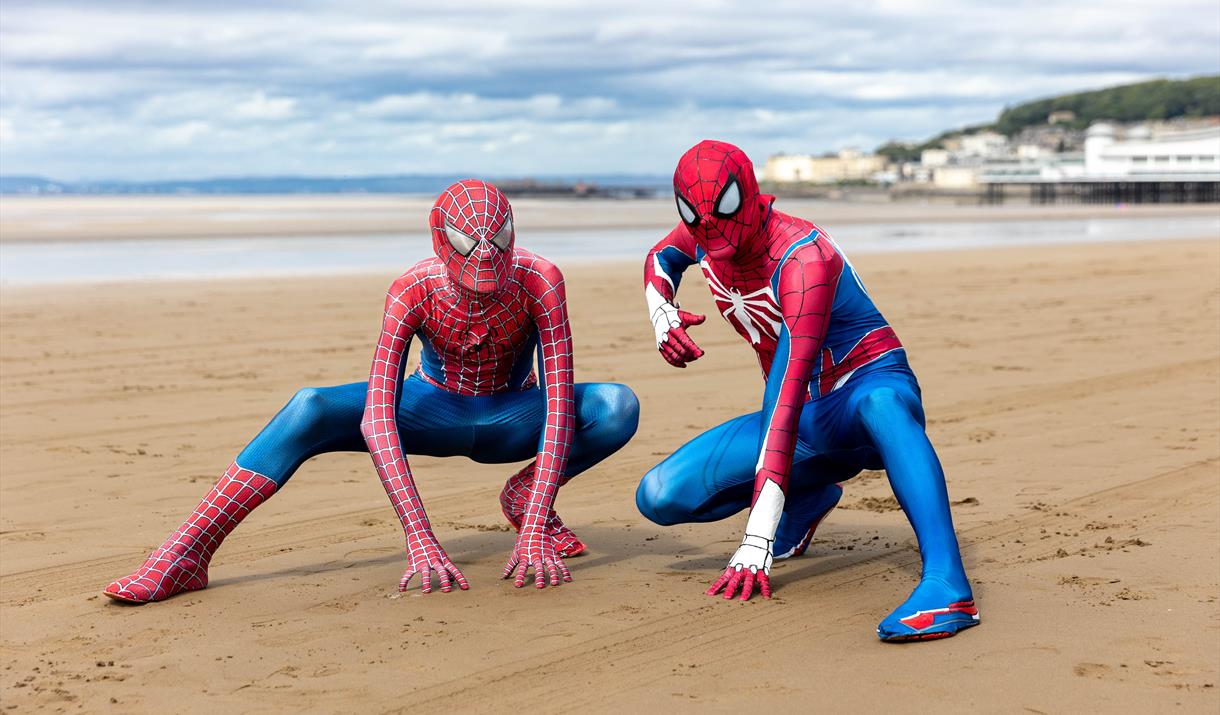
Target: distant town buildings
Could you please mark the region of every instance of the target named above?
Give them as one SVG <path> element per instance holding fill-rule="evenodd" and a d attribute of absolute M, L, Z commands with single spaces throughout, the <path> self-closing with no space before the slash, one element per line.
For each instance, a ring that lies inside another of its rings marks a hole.
<path fill-rule="evenodd" d="M 761 173 L 763 180 L 774 183 L 839 184 L 865 181 L 882 184 L 905 184 L 910 188 L 959 193 L 996 193 L 996 187 L 1008 184 L 1040 185 L 1101 183 L 1157 183 L 1170 192 L 1187 185 L 1190 196 L 1215 196 L 1220 184 L 1220 117 L 1188 118 L 1123 125 L 1112 122 L 1096 122 L 1083 131 L 1072 127 L 1076 115 L 1067 111 L 1052 112 L 1043 125 L 1024 129 L 1012 137 L 988 130 L 946 138 L 936 146 L 922 150 L 917 161 L 891 163 L 886 157 L 845 150 L 826 156 L 782 154 L 769 157 Z"/>
<path fill-rule="evenodd" d="M 1088 128 L 1079 151 L 1014 156 L 1004 160 L 985 163 L 979 167 L 977 179 L 981 185 L 1012 184 L 1106 182 L 1140 183 L 1159 182 L 1220 182 L 1220 120 L 1210 118 L 1205 120 L 1146 123 L 1124 126 L 1108 122 L 1096 122 Z"/>

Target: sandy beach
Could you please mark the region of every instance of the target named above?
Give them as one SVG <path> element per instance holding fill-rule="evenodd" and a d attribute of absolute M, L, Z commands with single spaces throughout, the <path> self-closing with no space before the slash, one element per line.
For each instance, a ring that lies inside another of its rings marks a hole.
<path fill-rule="evenodd" d="M 913 535 L 880 472 L 855 477 L 806 556 L 774 568 L 775 599 L 727 603 L 702 596 L 739 540 L 744 514 L 716 524 L 660 528 L 640 517 L 632 498 L 640 475 L 691 436 L 760 404 L 761 385 L 751 352 L 714 316 L 694 333 L 708 355 L 684 372 L 668 367 L 655 352 L 634 262 L 566 265 L 579 380 L 625 381 L 643 402 L 640 433 L 623 451 L 571 483 L 559 494 L 558 510 L 591 548 L 570 563 L 575 581 L 554 590 L 515 589 L 498 577 L 512 540 L 495 498 L 513 467 L 419 458 L 411 460 L 439 538 L 473 584 L 465 593 L 396 593 L 403 564 L 401 531 L 366 454 L 325 455 L 310 462 L 227 541 L 213 563 L 211 588 L 145 607 L 125 607 L 99 596 L 110 579 L 127 574 L 183 519 L 240 448 L 299 387 L 364 380 L 390 275 L 5 288 L 0 303 L 0 709 L 6 712 L 401 712 L 442 708 L 482 711 L 799 711 L 1216 712 L 1220 703 L 1220 242 L 1213 236 L 1193 240 L 865 255 L 854 263 L 905 344 L 922 383 L 931 436 L 946 467 L 955 518 L 984 625 L 945 641 L 899 646 L 878 643 L 872 629 L 913 588 L 920 566 Z M 218 234 L 174 212 L 225 212 L 199 203 L 159 203 L 167 218 L 88 204 L 61 221 L 6 197 L 0 233 L 5 241 Z M 339 226 L 349 233 L 422 220 L 388 199 L 339 198 L 291 204 L 328 217 L 284 217 L 285 205 L 267 205 L 275 216 L 243 226 L 269 236 Z M 637 227 L 673 222 L 670 202 L 599 209 L 521 201 L 521 245 L 529 247 L 528 229 L 585 222 Z M 1003 207 L 988 216 L 1110 211 L 1109 207 Z M 703 278 L 692 274 L 681 290 L 685 308 L 709 310 Z M 828 227 L 863 208 L 815 218 Z M 934 208 L 909 207 L 882 214 L 897 219 Z"/>

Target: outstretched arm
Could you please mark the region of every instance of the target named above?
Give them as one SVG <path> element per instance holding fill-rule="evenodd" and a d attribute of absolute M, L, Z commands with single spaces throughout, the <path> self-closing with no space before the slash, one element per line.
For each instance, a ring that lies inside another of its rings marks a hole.
<path fill-rule="evenodd" d="M 536 459 L 535 477 L 528 499 L 517 542 L 504 571 L 504 578 L 516 573 L 515 586 L 523 586 L 528 568 L 535 571 L 535 586 L 542 589 L 548 581 L 553 587 L 572 578 L 555 548 L 553 539 L 545 530 L 559 484 L 566 467 L 575 427 L 572 344 L 563 277 L 557 267 L 538 260 L 527 269 L 524 286 L 534 299 L 531 305 L 531 315 L 537 328 L 546 402 L 546 420 Z"/>
<path fill-rule="evenodd" d="M 778 289 L 783 325 L 764 394 L 763 421 L 753 501 L 742 543 L 726 570 L 708 592 L 710 596 L 724 589 L 726 598 L 732 598 L 739 585 L 742 600 L 749 599 L 756 582 L 764 597 L 770 598 L 769 571 L 775 534 L 784 506 L 800 414 L 807 397 L 811 371 L 823 343 L 830 317 L 837 281 L 842 269 L 842 259 L 833 249 L 816 242 L 797 249 L 780 269 Z"/>
<path fill-rule="evenodd" d="M 399 589 L 404 591 L 415 573 L 422 573 L 422 592 L 431 592 L 431 571 L 435 570 L 440 576 L 442 593 L 451 590 L 451 575 L 462 589 L 469 588 L 466 579 L 452 563 L 435 538 L 402 448 L 396 417 L 404 367 L 410 340 L 422 323 L 421 308 L 416 285 L 401 279 L 392 285 L 387 297 L 383 323 L 370 373 L 361 430 L 380 478 L 406 534 L 409 565 L 400 582 Z"/>
<path fill-rule="evenodd" d="M 665 360 L 676 367 L 684 368 L 686 364 L 702 356 L 703 352 L 686 333 L 686 327 L 703 323 L 705 316 L 680 310 L 677 306 L 676 293 L 685 269 L 696 262 L 696 249 L 694 240 L 684 225 L 678 225 L 648 253 L 645 263 L 645 295 L 659 350 Z"/>

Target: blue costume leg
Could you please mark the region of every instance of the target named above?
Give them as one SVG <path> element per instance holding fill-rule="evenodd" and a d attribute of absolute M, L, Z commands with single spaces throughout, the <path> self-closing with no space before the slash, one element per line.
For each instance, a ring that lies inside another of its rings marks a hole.
<path fill-rule="evenodd" d="M 404 451 L 409 455 L 466 456 L 482 463 L 504 463 L 532 459 L 539 451 L 546 414 L 544 391 L 536 389 L 482 396 L 463 396 L 446 391 L 413 374 L 404 380 L 396 417 Z M 340 451 L 367 451 L 359 426 L 364 407 L 366 382 L 328 388 L 309 388 L 299 391 L 237 458 L 238 464 L 273 479 L 278 490 L 304 461 L 320 453 Z M 576 426 L 562 483 L 609 456 L 627 443 L 637 430 L 639 404 L 633 392 L 625 386 L 605 383 L 575 385 Z M 501 506 L 512 524 L 517 501 L 526 496 L 533 478 L 533 468 L 527 468 L 510 477 L 501 496 Z M 586 548 L 556 517 L 552 523 L 567 555 L 577 555 Z"/>
<path fill-rule="evenodd" d="M 655 523 L 665 526 L 682 523 L 718 521 L 749 507 L 752 499 L 762 417 L 756 412 L 732 419 L 694 438 L 644 476 L 636 492 L 637 507 L 643 515 Z M 842 467 L 814 454 L 806 442 L 798 439 L 784 512 L 777 534 L 776 554 L 797 555 L 794 551 L 806 543 L 811 530 L 838 502 L 843 490 L 835 483 L 851 476 Z"/>
<path fill-rule="evenodd" d="M 668 526 L 684 523 L 718 521 L 734 514 L 749 506 L 752 496 L 758 435 L 761 422 L 760 414 L 756 412 L 732 419 L 692 439 L 645 474 L 637 489 L 636 504 L 642 515 L 659 525 Z"/>
<path fill-rule="evenodd" d="M 923 411 L 914 377 L 908 373 L 887 371 L 860 376 L 861 385 L 852 391 L 856 417 L 877 451 L 885 468 L 893 490 L 916 534 L 923 562 L 921 581 L 911 596 L 878 626 L 879 638 L 889 641 L 918 640 L 946 637 L 979 622 L 970 587 L 966 577 L 953 527 L 944 475 L 938 458 L 925 432 Z"/>
<path fill-rule="evenodd" d="M 469 456 L 479 462 L 496 463 L 526 460 L 537 452 L 546 406 L 540 390 L 479 397 L 460 396 L 442 390 L 413 375 L 404 380 L 398 416 L 406 453 L 434 456 Z M 301 389 L 237 456 L 238 465 L 269 477 L 281 487 L 305 460 L 322 453 L 366 450 L 359 426 L 365 403 L 366 382 L 330 387 Z M 572 448 L 567 476 L 575 476 L 619 449 L 633 436 L 638 424 L 638 401 L 628 387 L 609 383 L 576 385 L 578 427 Z"/>
<path fill-rule="evenodd" d="M 848 471 L 840 465 L 818 457 L 813 457 L 808 460 L 793 465 L 788 497 L 776 531 L 773 558 L 777 560 L 801 556 L 805 553 L 819 524 L 838 504 L 843 494 L 843 488 L 836 482 L 848 480 L 860 470 Z"/>
<path fill-rule="evenodd" d="M 340 451 L 366 451 L 360 425 L 365 402 L 366 382 L 331 387 L 301 389 L 242 451 L 235 460 L 241 467 L 266 476 L 276 482 L 277 488 L 282 487 L 305 460 L 322 453 Z"/>
<path fill-rule="evenodd" d="M 565 482 L 596 465 L 626 445 L 638 430 L 639 414 L 639 401 L 633 391 L 625 385 L 613 383 L 577 383 L 575 389 L 577 426 L 563 480 Z"/>

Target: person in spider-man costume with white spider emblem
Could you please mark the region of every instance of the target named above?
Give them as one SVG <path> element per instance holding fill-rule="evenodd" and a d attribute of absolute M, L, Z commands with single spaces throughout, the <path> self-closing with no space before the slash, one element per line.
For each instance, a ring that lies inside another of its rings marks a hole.
<path fill-rule="evenodd" d="M 693 439 L 645 475 L 637 491 L 637 506 L 646 517 L 660 525 L 721 520 L 749 507 L 745 536 L 726 569 L 706 593 L 748 601 L 756 586 L 767 599 L 771 596 L 770 570 L 773 560 L 802 555 L 820 522 L 837 505 L 843 490 L 838 484 L 865 469 L 885 468 L 895 494 L 916 533 L 923 561 L 922 579 L 910 597 L 878 625 L 877 633 L 886 642 L 946 638 L 980 622 L 953 529 L 944 475 L 927 435 L 919 387 L 898 337 L 873 304 L 851 264 L 828 234 L 814 224 L 773 209 L 774 196 L 760 195 L 751 161 L 739 148 L 720 141 L 703 141 L 682 155 L 673 179 L 680 223 L 646 256 L 645 294 L 660 354 L 681 369 L 704 354 L 687 332 L 705 318 L 679 309 L 675 297 L 684 269 L 699 263 L 718 309 L 755 351 L 765 382 L 762 410 L 729 421 Z"/>
<path fill-rule="evenodd" d="M 501 511 L 519 534 L 502 575 L 522 587 L 531 568 L 537 588 L 572 580 L 563 558 L 584 552 L 585 546 L 554 512 L 553 501 L 560 485 L 623 447 L 637 429 L 639 404 L 633 392 L 622 385 L 606 383 L 573 384 L 572 348 L 563 277 L 554 263 L 516 247 L 510 203 L 496 187 L 478 180 L 463 180 L 445 189 L 431 210 L 429 221 L 435 257 L 416 263 L 390 286 L 383 323 L 368 382 L 301 390 L 242 452 L 188 519 L 134 574 L 111 583 L 103 593 L 121 602 L 144 603 L 207 587 L 209 562 L 223 539 L 255 508 L 275 493 L 307 458 L 331 451 L 368 451 L 405 531 L 408 567 L 398 586 L 401 591 L 420 573 L 423 593 L 431 592 L 433 571 L 438 575 L 442 593 L 469 583 L 434 536 L 405 455 L 466 456 L 483 463 L 532 462 L 508 479 L 500 496 Z M 408 346 L 414 338 L 421 344 L 420 368 L 404 379 Z M 540 370 L 532 371 L 536 352 Z"/>

